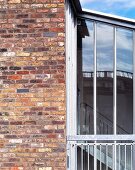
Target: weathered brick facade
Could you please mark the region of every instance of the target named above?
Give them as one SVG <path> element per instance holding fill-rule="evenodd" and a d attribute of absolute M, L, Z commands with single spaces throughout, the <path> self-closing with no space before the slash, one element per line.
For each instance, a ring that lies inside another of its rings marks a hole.
<path fill-rule="evenodd" d="M 66 169 L 66 153 L 65 122 L 66 117 L 65 90 L 65 15 L 65 4 L 64 0 L 0 0 L 0 170 L 62 170 Z"/>

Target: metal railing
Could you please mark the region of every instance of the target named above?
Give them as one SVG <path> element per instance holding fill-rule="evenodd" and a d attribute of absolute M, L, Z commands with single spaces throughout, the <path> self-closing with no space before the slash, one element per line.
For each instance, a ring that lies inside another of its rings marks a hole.
<path fill-rule="evenodd" d="M 70 143 L 70 141 L 68 145 L 69 153 L 69 160 L 68 164 L 69 170 L 133 170 L 134 168 L 133 156 L 135 152 L 135 144 L 133 143 L 115 143 L 117 142 L 111 143 L 90 143 L 80 142 L 79 144 L 77 140 L 76 142 Z M 74 153 L 74 159 L 73 156 L 73 151 Z"/>
<path fill-rule="evenodd" d="M 100 78 L 113 78 L 113 76 L 114 72 L 112 71 L 97 71 L 97 77 Z M 116 73 L 118 74 L 116 74 L 117 76 L 126 78 L 133 79 L 133 73 L 119 70 L 118 69 Z M 84 71 L 83 73 L 82 71 L 83 77 L 88 78 L 93 78 L 94 77 L 94 73 L 92 72 L 88 72 Z"/>

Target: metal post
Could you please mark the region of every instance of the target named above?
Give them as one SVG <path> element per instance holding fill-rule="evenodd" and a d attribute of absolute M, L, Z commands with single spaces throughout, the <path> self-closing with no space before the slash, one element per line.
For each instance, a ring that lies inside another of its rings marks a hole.
<path fill-rule="evenodd" d="M 76 135 L 77 130 L 76 115 L 77 117 L 76 110 L 77 112 L 76 97 L 77 89 L 76 85 L 77 77 L 77 54 L 77 25 L 76 18 L 74 18 L 74 14 L 71 8 L 71 7 L 70 3 L 66 2 L 66 81 L 67 87 L 66 85 L 67 99 L 67 135 Z M 71 144 L 73 142 L 68 141 L 67 146 L 70 142 L 70 151 L 69 156 L 66 158 L 70 160 L 66 162 L 69 162 L 69 170 L 73 170 L 72 169 L 76 170 L 76 164 L 77 164 L 76 160 L 77 155 L 76 148 L 73 144 Z"/>

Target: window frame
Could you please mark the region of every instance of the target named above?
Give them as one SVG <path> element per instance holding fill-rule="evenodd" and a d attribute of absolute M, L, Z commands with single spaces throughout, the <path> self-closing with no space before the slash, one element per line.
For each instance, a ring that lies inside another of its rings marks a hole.
<path fill-rule="evenodd" d="M 117 89 L 116 82 L 117 77 L 116 74 L 116 37 L 116 29 L 120 27 L 134 31 L 133 32 L 133 122 L 135 122 L 135 20 L 132 20 L 121 17 L 114 16 L 112 15 L 106 15 L 98 12 L 88 11 L 83 11 L 83 12 L 76 15 L 74 13 L 71 6 L 68 3 L 68 9 L 66 13 L 66 79 L 67 109 L 67 140 L 72 141 L 90 140 L 94 141 L 101 140 L 112 140 L 112 139 L 116 141 L 119 140 L 130 140 L 135 141 L 135 127 L 133 124 L 133 134 L 125 135 L 126 134 L 119 135 L 115 132 L 117 132 L 116 125 L 114 127 L 114 134 L 110 135 L 97 135 L 96 132 L 96 126 L 94 126 L 94 135 L 77 135 L 77 19 L 85 19 L 93 21 L 94 23 L 99 22 L 103 23 L 108 24 L 114 27 L 114 88 L 114 93 L 115 95 L 113 104 L 114 114 L 114 121 L 115 123 L 117 118 L 116 111 L 116 87 Z M 96 108 L 96 63 L 96 41 L 94 41 L 94 96 L 94 108 Z M 94 124 L 96 125 L 97 118 L 96 117 L 96 109 L 94 109 Z M 94 40 L 96 39 L 96 24 L 94 24 Z"/>

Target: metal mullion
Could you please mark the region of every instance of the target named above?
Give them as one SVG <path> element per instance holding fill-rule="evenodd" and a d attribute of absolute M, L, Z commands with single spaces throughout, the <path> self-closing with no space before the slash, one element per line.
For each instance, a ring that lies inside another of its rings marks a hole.
<path fill-rule="evenodd" d="M 97 44 L 96 39 L 97 41 L 97 26 L 95 21 L 94 23 L 94 132 L 95 136 L 97 133 L 97 129 L 96 131 L 97 127 L 97 120 L 96 105 L 96 87 L 97 89 L 96 84 L 96 79 L 97 65 L 97 54 L 96 50 L 97 48 Z"/>
<path fill-rule="evenodd" d="M 116 102 L 117 98 L 116 100 L 117 95 L 116 97 L 117 93 L 117 80 L 116 73 L 117 75 L 116 68 L 116 54 L 117 56 L 116 51 L 116 37 L 117 39 L 116 34 L 116 27 L 114 27 L 114 74 L 113 89 L 113 126 L 114 130 L 113 134 L 116 135 L 117 133 L 117 125 L 116 127 L 117 123 L 117 117 L 116 108 L 117 100 Z M 116 162 L 117 161 L 116 158 L 116 141 L 114 141 L 114 170 L 116 170 L 117 167 Z"/>
<path fill-rule="evenodd" d="M 77 22 L 76 17 L 75 19 L 73 14 L 72 16 L 72 30 L 70 31 L 74 32 L 72 34 L 73 52 L 72 56 L 73 60 L 72 62 L 74 63 L 73 66 L 74 66 L 73 69 L 74 70 L 73 73 L 73 89 L 72 94 L 74 95 L 73 98 L 74 96 L 73 109 L 73 116 L 72 123 L 73 127 L 72 131 L 73 129 L 73 134 L 77 134 L 77 97 L 76 99 L 77 93 L 77 85 L 76 87 L 77 83 Z M 77 152 L 76 148 L 74 148 L 73 153 L 75 156 L 74 162 L 74 166 L 75 170 L 77 170 Z"/>
<path fill-rule="evenodd" d="M 114 75 L 113 90 L 113 124 L 114 128 L 113 126 L 114 130 L 114 133 L 112 134 L 116 135 L 117 131 L 117 127 L 116 126 L 117 122 L 116 107 L 116 102 L 117 88 L 117 80 L 116 73 L 117 75 L 116 70 L 116 27 L 114 27 Z"/>
<path fill-rule="evenodd" d="M 94 83 L 93 81 L 94 85 L 94 135 L 98 134 L 97 133 L 97 119 L 96 106 L 97 108 L 96 103 L 97 103 L 96 100 L 96 91 L 97 87 L 96 85 L 96 81 L 97 75 L 96 77 L 97 67 L 97 50 L 96 52 L 97 48 L 97 25 L 95 21 L 94 24 Z M 97 147 L 96 146 L 96 142 L 95 140 L 94 151 L 94 170 L 97 170 L 97 161 L 96 156 L 97 158 L 96 151 Z"/>

